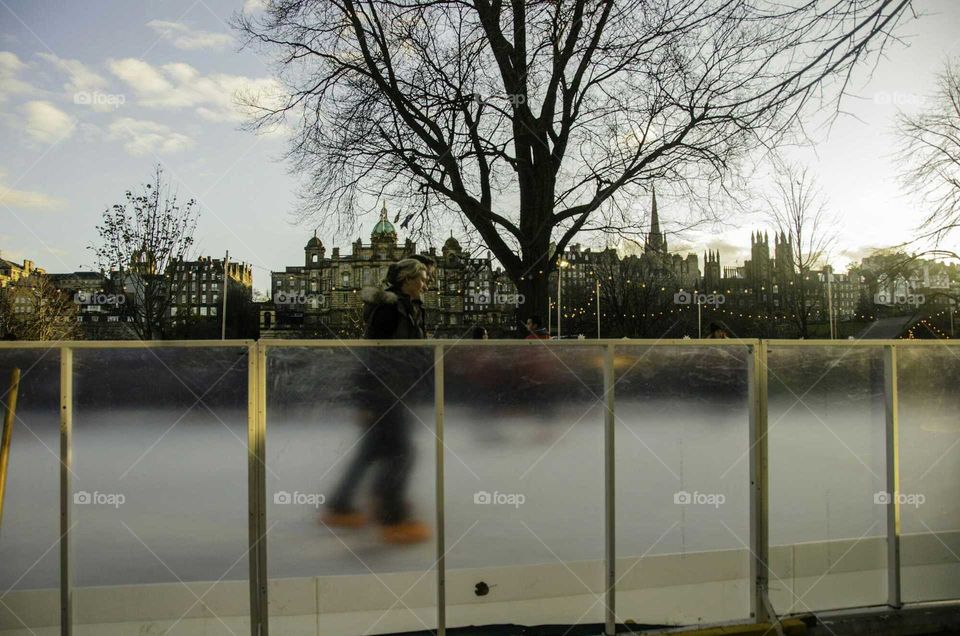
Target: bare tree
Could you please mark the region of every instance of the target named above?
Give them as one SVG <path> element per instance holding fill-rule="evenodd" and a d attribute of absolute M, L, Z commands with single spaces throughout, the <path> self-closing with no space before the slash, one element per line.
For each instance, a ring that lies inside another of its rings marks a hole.
<path fill-rule="evenodd" d="M 779 231 L 790 244 L 788 262 L 777 263 L 778 278 L 775 282 L 779 287 L 781 299 L 793 310 L 800 337 L 807 338 L 810 318 L 815 311 L 822 309 L 822 297 L 816 265 L 824 265 L 829 251 L 834 241 L 834 236 L 831 232 L 834 219 L 828 211 L 824 197 L 807 167 L 778 162 L 772 185 L 772 193 L 764 195 L 769 214 Z"/>
<path fill-rule="evenodd" d="M 11 335 L 20 340 L 55 341 L 73 340 L 79 338 L 80 330 L 76 319 L 77 305 L 69 295 L 56 287 L 49 277 L 39 272 L 35 272 L 29 276 L 24 277 L 0 291 L 0 321 L 5 335 Z"/>
<path fill-rule="evenodd" d="M 289 153 L 295 169 L 306 176 L 303 216 L 350 232 L 368 197 L 389 194 L 411 207 L 402 222 L 424 228 L 450 213 L 473 226 L 527 299 L 529 310 L 542 315 L 546 309 L 549 274 L 570 241 L 580 232 L 618 227 L 637 230 L 628 203 L 655 180 L 687 192 L 713 193 L 725 189 L 740 159 L 754 147 L 775 144 L 798 124 L 808 101 L 835 107 L 856 64 L 884 47 L 912 0 L 798 0 L 788 3 L 758 3 L 740 0 L 272 0 L 260 16 L 238 15 L 235 20 L 248 42 L 275 55 L 277 73 L 286 90 L 281 104 L 260 105 L 257 128 L 295 119 L 297 133 Z"/>
<path fill-rule="evenodd" d="M 918 195 L 927 207 L 926 215 L 919 229 L 919 240 L 933 240 L 933 250 L 924 252 L 960 260 L 960 255 L 952 249 L 944 249 L 941 242 L 960 225 L 960 60 L 948 61 L 938 78 L 938 88 L 929 107 L 916 114 L 899 113 L 898 126 L 902 142 L 901 179 L 906 188 Z"/>
<path fill-rule="evenodd" d="M 87 248 L 94 252 L 99 269 L 110 271 L 125 295 L 123 309 L 140 339 L 163 338 L 168 320 L 167 314 L 171 303 L 170 277 L 166 276 L 168 266 L 178 261 L 185 260 L 192 243 L 198 212 L 195 201 L 191 199 L 182 205 L 178 203 L 177 197 L 164 182 L 162 169 L 158 164 L 152 183 L 145 184 L 140 192 L 126 191 L 124 203 L 115 205 L 104 211 L 101 223 L 97 225 L 100 242 Z"/>

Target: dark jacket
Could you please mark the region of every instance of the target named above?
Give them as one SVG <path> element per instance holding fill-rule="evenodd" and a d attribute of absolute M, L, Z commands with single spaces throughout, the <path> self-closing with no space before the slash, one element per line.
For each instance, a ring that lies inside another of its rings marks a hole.
<path fill-rule="evenodd" d="M 385 290 L 367 286 L 361 292 L 361 297 L 364 302 L 363 314 L 365 325 L 364 339 L 425 339 L 422 304 L 413 300 L 397 287 L 392 286 Z"/>
<path fill-rule="evenodd" d="M 433 354 L 430 349 L 418 347 L 364 347 L 360 357 L 363 363 L 361 386 L 366 390 L 371 404 L 384 400 L 391 404 L 402 397 L 405 403 L 432 399 L 432 375 L 430 371 Z M 364 338 L 374 340 L 406 339 L 417 340 L 425 339 L 420 306 L 394 285 L 385 290 L 368 286 L 361 290 L 361 297 L 364 302 L 363 316 L 366 324 Z"/>

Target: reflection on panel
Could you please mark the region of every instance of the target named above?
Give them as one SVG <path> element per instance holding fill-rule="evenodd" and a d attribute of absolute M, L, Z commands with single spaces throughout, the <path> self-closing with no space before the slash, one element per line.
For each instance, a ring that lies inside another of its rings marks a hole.
<path fill-rule="evenodd" d="M 747 458 L 749 424 L 747 346 L 645 346 L 617 346 L 614 361 L 616 377 L 616 472 L 617 606 L 618 622 L 629 620 L 644 624 L 675 624 L 742 619 L 749 614 L 749 468 Z"/>
<path fill-rule="evenodd" d="M 459 346 L 449 349 L 445 357 L 445 480 L 448 622 L 450 626 L 503 622 L 531 624 L 554 623 L 598 623 L 603 621 L 603 416 L 602 347 L 558 347 L 533 342 L 506 346 Z M 509 621 L 503 621 L 503 604 L 493 611 L 490 604 L 510 603 Z"/>
<path fill-rule="evenodd" d="M 271 626 L 282 633 L 298 624 L 298 617 L 320 613 L 322 623 L 334 633 L 381 633 L 424 630 L 436 625 L 435 548 L 435 464 L 433 352 L 429 347 L 358 348 L 318 348 L 270 348 L 267 357 L 266 484 Z"/>
<path fill-rule="evenodd" d="M 877 496 L 885 489 L 885 423 L 882 348 L 822 346 L 771 347 L 769 355 L 769 442 L 771 599 L 777 612 L 795 612 L 877 604 L 886 600 L 885 511 Z"/>
<path fill-rule="evenodd" d="M 209 633 L 229 634 L 248 625 L 247 440 L 247 349 L 240 347 L 78 350 L 74 352 L 72 523 L 74 614 L 76 623 L 84 625 L 160 618 L 162 630 L 176 625 L 185 630 L 193 621 L 216 617 L 206 623 Z"/>
<path fill-rule="evenodd" d="M 59 481 L 60 477 L 59 406 L 59 348 L 46 349 L 8 349 L 0 351 L 0 393 L 4 416 L 9 402 L 11 373 L 14 368 L 20 368 L 21 377 L 11 441 L 9 462 L 0 539 L 0 630 L 52 628 L 59 627 Z"/>
<path fill-rule="evenodd" d="M 960 598 L 960 497 L 956 491 L 960 480 L 960 346 L 898 346 L 900 438 L 901 574 L 902 597 L 905 602 Z"/>

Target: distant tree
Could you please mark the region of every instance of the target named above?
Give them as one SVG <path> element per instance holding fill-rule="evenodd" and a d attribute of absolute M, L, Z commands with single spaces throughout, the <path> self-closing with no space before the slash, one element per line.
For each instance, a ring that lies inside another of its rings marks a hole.
<path fill-rule="evenodd" d="M 919 228 L 918 241 L 932 240 L 933 250 L 924 253 L 960 259 L 955 248 L 944 246 L 942 242 L 960 226 L 960 59 L 947 62 L 938 79 L 937 90 L 928 107 L 915 114 L 899 113 L 898 126 L 901 142 L 901 155 L 899 163 L 902 167 L 901 180 L 908 190 L 918 195 L 926 207 L 923 220 Z"/>
<path fill-rule="evenodd" d="M 824 197 L 808 168 L 778 161 L 772 185 L 772 192 L 764 195 L 768 213 L 780 232 L 784 234 L 792 245 L 790 257 L 792 265 L 780 270 L 781 279 L 775 281 L 780 288 L 780 297 L 784 299 L 794 315 L 799 335 L 804 338 L 809 337 L 809 323 L 812 315 L 821 310 L 825 311 L 816 266 L 826 265 L 827 254 L 835 239 L 833 215 L 828 211 Z"/>
<path fill-rule="evenodd" d="M 713 194 L 728 187 L 740 161 L 757 147 L 775 144 L 798 128 L 809 102 L 833 108 L 842 94 L 852 69 L 884 47 L 911 6 L 911 0 L 802 1 L 793 3 L 704 0 L 271 0 L 264 12 L 235 18 L 248 43 L 274 55 L 284 93 L 277 104 L 249 102 L 260 109 L 257 128 L 293 121 L 297 130 L 288 156 L 305 179 L 303 215 L 351 232 L 367 198 L 391 195 L 410 207 L 402 222 L 427 226 L 446 212 L 473 227 L 525 297 L 527 313 L 546 315 L 550 274 L 571 240 L 583 231 L 635 232 L 639 221 L 630 214 L 630 201 L 656 181 L 689 193 Z M 707 206 L 710 197 L 689 198 Z"/>
<path fill-rule="evenodd" d="M 193 198 L 180 205 L 175 193 L 171 194 L 169 185 L 164 182 L 162 167 L 157 165 L 152 183 L 145 184 L 139 192 L 126 191 L 124 203 L 116 204 L 104 211 L 101 222 L 96 228 L 101 240 L 87 248 L 94 252 L 99 269 L 114 272 L 125 295 L 123 310 L 132 320 L 131 324 L 138 337 L 146 340 L 164 337 L 168 329 L 168 311 L 171 303 L 170 278 L 166 275 L 168 266 L 176 261 L 187 260 L 199 212 Z"/>
<path fill-rule="evenodd" d="M 44 273 L 35 272 L 29 276 L 24 277 L 0 290 L 0 329 L 4 335 L 11 334 L 19 340 L 60 341 L 77 339 L 81 334 L 76 318 L 77 306 L 72 297 L 56 287 Z"/>

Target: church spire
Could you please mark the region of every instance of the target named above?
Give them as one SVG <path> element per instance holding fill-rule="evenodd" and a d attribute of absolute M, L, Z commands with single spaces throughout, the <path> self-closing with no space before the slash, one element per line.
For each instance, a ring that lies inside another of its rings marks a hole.
<path fill-rule="evenodd" d="M 646 251 L 666 252 L 666 241 L 660 229 L 658 210 L 655 188 L 652 188 L 651 228 L 647 238 Z"/>
<path fill-rule="evenodd" d="M 656 197 L 655 188 L 652 188 L 652 201 L 651 224 L 651 234 L 660 234 L 659 223 L 657 201 Z"/>

